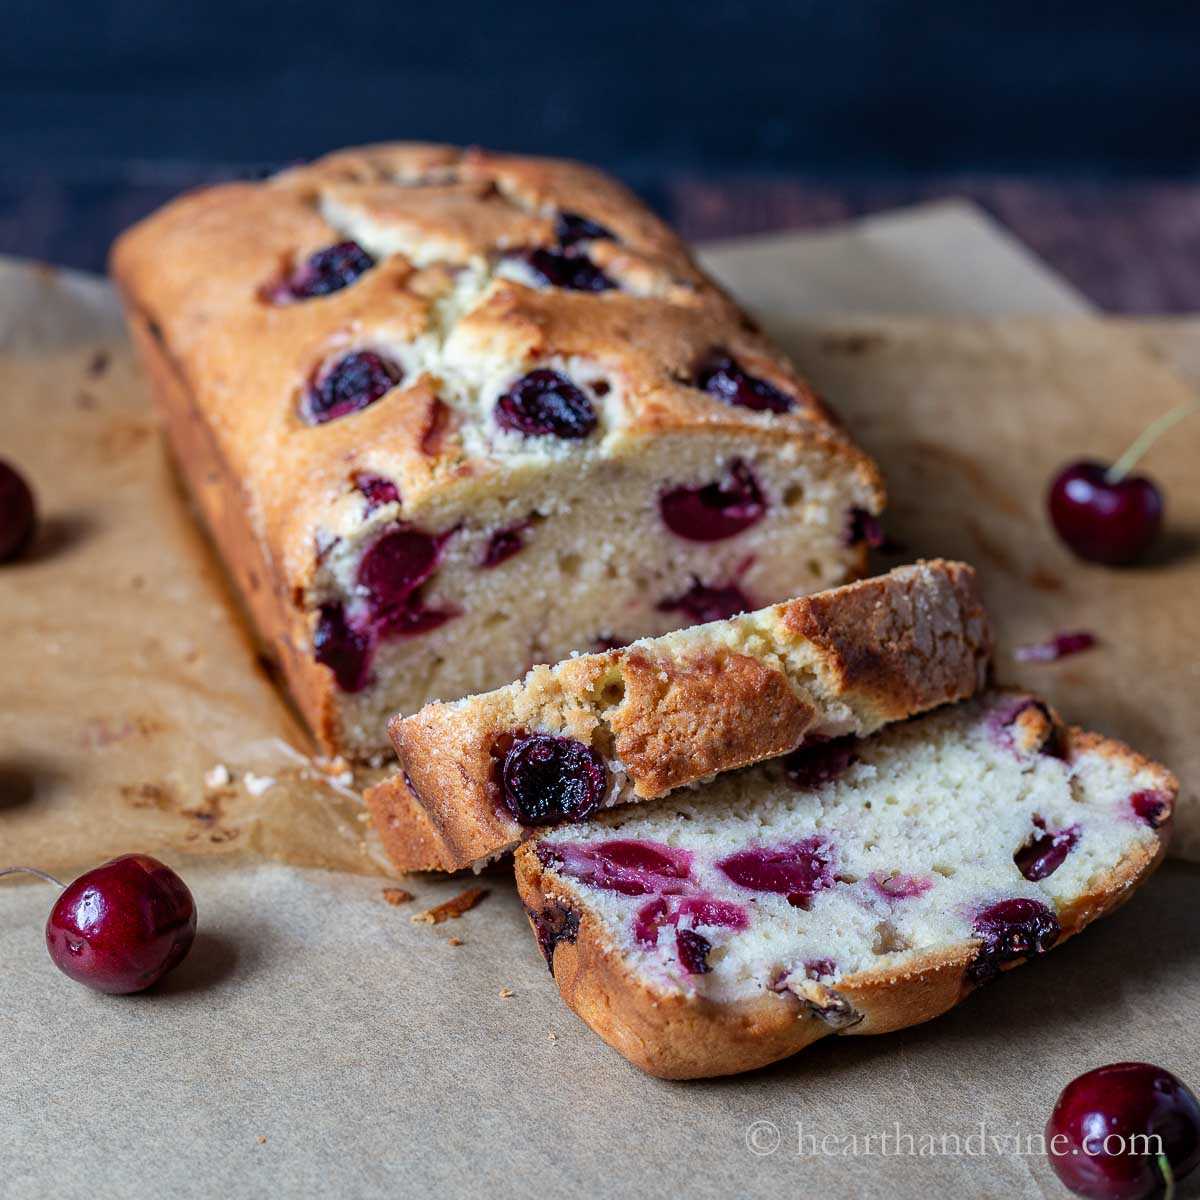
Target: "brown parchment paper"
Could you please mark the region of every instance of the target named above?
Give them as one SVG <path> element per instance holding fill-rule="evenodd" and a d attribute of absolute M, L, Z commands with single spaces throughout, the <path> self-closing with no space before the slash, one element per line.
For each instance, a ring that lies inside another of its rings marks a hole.
<path fill-rule="evenodd" d="M 1157 1061 L 1200 1084 L 1197 868 L 1169 862 L 1129 907 L 1048 957 L 998 981 L 942 1020 L 885 1038 L 831 1038 L 787 1063 L 738 1079 L 679 1085 L 646 1078 L 605 1047 L 560 1004 L 502 866 L 482 878 L 491 893 L 462 919 L 433 927 L 409 919 L 471 881 L 408 878 L 412 903 L 386 904 L 351 785 L 336 764 L 320 764 L 262 668 L 165 466 L 107 288 L 96 280 L 0 265 L 0 453 L 27 468 L 45 510 L 45 533 L 31 561 L 0 572 L 0 858 L 63 870 L 138 846 L 180 865 L 197 897 L 201 931 L 193 954 L 160 990 L 139 998 L 104 998 L 74 986 L 48 964 L 39 932 L 53 895 L 41 885 L 0 889 L 0 1196 L 622 1196 L 1027 1197 L 1063 1195 L 1034 1143 L 1061 1085 L 1087 1067 L 1127 1057 Z M 1198 525 L 1195 430 L 1181 428 L 1147 463 L 1168 487 L 1173 537 L 1157 563 L 1129 574 L 1081 568 L 1059 550 L 1040 519 L 1040 488 L 1061 457 L 1116 452 L 1142 423 L 1187 393 L 1163 357 L 1192 354 L 1199 335 L 1176 322 L 1166 334 L 1091 320 L 796 319 L 817 309 L 799 282 L 794 313 L 780 292 L 782 255 L 803 275 L 805 242 L 786 238 L 773 262 L 767 305 L 738 246 L 713 255 L 881 459 L 893 491 L 889 529 L 910 553 L 955 553 L 978 563 L 1001 633 L 1001 674 L 1045 690 L 1071 718 L 1124 737 L 1170 763 L 1189 787 L 1183 844 L 1195 851 L 1196 565 L 1187 548 Z M 961 208 L 945 233 L 954 258 L 938 261 L 940 212 L 870 224 L 844 235 L 843 296 L 866 295 L 864 263 L 894 304 L 932 277 L 963 313 L 973 311 L 954 277 L 964 256 L 989 279 L 977 316 L 1017 314 L 1027 293 L 1036 312 L 1076 313 L 1083 306 Z M 1103 639 L 1097 650 L 1052 666 L 1015 668 L 1011 645 L 1076 626 Z M 820 239 L 820 269 L 837 282 L 836 243 Z"/>

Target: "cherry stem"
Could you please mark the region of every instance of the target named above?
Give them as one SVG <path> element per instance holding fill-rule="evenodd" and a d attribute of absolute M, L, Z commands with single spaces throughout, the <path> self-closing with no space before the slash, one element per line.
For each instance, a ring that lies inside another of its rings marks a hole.
<path fill-rule="evenodd" d="M 1169 1160 L 1165 1154 L 1161 1153 L 1156 1156 L 1158 1168 L 1163 1180 L 1165 1187 L 1163 1194 L 1163 1200 L 1173 1200 L 1175 1193 L 1175 1178 Z"/>
<path fill-rule="evenodd" d="M 0 876 L 18 873 L 30 874 L 38 877 L 45 881 L 53 884 L 61 889 L 65 888 L 65 884 L 56 878 L 42 871 L 35 868 L 20 866 L 14 866 L 0 869 Z"/>
<path fill-rule="evenodd" d="M 1200 410 L 1200 399 L 1194 399 L 1180 404 L 1148 425 L 1121 456 L 1105 473 L 1105 481 L 1110 484 L 1119 483 L 1160 436 L 1188 416 Z"/>

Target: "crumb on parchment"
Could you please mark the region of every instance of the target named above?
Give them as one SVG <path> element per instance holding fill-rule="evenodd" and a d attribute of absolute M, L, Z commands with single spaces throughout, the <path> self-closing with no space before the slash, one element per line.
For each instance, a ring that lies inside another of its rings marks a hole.
<path fill-rule="evenodd" d="M 488 888 L 472 887 L 451 899 L 424 912 L 415 915 L 411 918 L 414 923 L 439 924 L 449 919 L 457 919 L 476 905 L 488 894 Z"/>
<path fill-rule="evenodd" d="M 415 898 L 413 893 L 399 887 L 386 887 L 382 889 L 382 895 L 384 899 L 389 905 L 398 906 L 410 902 Z"/>
<path fill-rule="evenodd" d="M 221 763 L 217 763 L 204 774 L 204 784 L 211 789 L 215 789 L 227 786 L 231 781 L 231 776 L 227 766 Z"/>
<path fill-rule="evenodd" d="M 498 996 L 502 999 L 511 999 L 515 994 L 511 988 L 505 987 L 500 989 Z"/>
<path fill-rule="evenodd" d="M 457 936 L 453 936 L 448 939 L 448 944 L 452 946 L 461 946 L 465 944 L 463 940 Z"/>

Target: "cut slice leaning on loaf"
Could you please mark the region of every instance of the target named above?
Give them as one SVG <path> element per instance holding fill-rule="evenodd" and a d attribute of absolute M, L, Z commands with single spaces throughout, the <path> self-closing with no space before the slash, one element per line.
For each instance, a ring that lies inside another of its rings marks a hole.
<path fill-rule="evenodd" d="M 1029 695 L 995 692 L 891 727 L 867 739 L 815 747 L 643 806 L 603 814 L 588 825 L 555 828 L 517 850 L 517 882 L 536 934 L 565 1000 L 598 1034 L 640 1068 L 666 1078 L 702 1077 L 746 1070 L 780 1059 L 829 1034 L 881 1034 L 941 1015 L 1001 970 L 1057 944 L 1123 902 L 1152 871 L 1164 853 L 1177 785 L 1170 773 L 1114 741 L 1062 726 L 1046 706 Z"/>
<path fill-rule="evenodd" d="M 659 796 L 684 785 L 791 751 L 801 744 L 873 732 L 888 723 L 973 694 L 984 682 L 990 646 L 989 628 L 971 567 L 935 560 L 898 569 L 887 575 L 606 652 L 536 668 L 522 681 L 488 694 L 426 707 L 411 718 L 394 720 L 390 731 L 405 773 L 367 793 L 367 801 L 385 848 L 400 870 L 462 869 L 506 851 L 543 825 L 588 819 L 603 808 Z"/>

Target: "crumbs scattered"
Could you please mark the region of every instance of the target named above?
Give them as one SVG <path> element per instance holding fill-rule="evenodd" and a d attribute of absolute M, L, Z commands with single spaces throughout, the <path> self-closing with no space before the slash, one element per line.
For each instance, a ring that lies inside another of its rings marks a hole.
<path fill-rule="evenodd" d="M 382 895 L 384 899 L 389 905 L 398 906 L 410 902 L 415 898 L 413 893 L 399 887 L 386 887 L 382 889 Z"/>
<path fill-rule="evenodd" d="M 273 777 L 256 775 L 252 772 L 247 771 L 242 780 L 246 789 L 251 795 L 257 797 L 276 785 L 276 781 Z"/>
<path fill-rule="evenodd" d="M 231 776 L 227 767 L 223 764 L 216 764 L 205 773 L 204 778 L 205 786 L 211 789 L 221 788 L 229 785 L 231 781 Z"/>
<path fill-rule="evenodd" d="M 557 1040 L 557 1034 L 553 1030 L 549 1030 L 547 1034 L 547 1040 L 553 1041 Z"/>
<path fill-rule="evenodd" d="M 508 999 L 513 998 L 514 994 L 515 994 L 511 988 L 505 987 L 498 992 L 498 997 L 502 999 Z"/>
<path fill-rule="evenodd" d="M 415 923 L 440 924 L 449 919 L 456 919 L 477 905 L 488 893 L 488 888 L 472 887 L 442 904 L 416 915 L 411 919 Z"/>
<path fill-rule="evenodd" d="M 463 940 L 457 936 L 453 936 L 448 939 L 448 944 L 452 946 L 461 946 L 465 944 Z"/>
<path fill-rule="evenodd" d="M 256 1139 L 258 1145 L 265 1145 L 267 1140 L 264 1136 L 260 1136 Z"/>
<path fill-rule="evenodd" d="M 353 785 L 354 779 L 353 772 L 349 765 L 343 757 L 339 756 L 331 759 L 322 757 L 313 758 L 313 765 L 333 783 L 346 787 Z"/>

